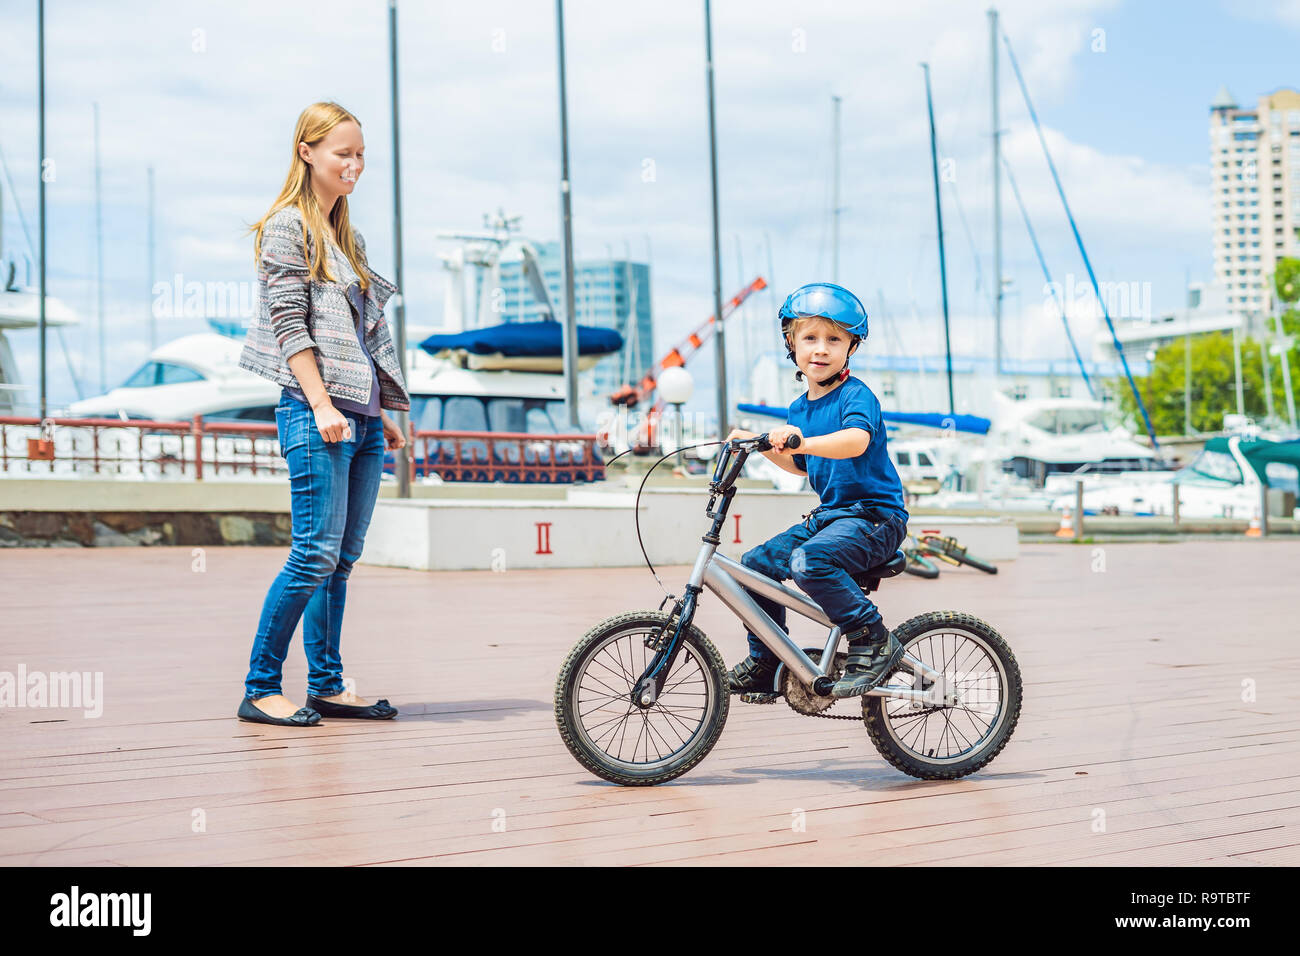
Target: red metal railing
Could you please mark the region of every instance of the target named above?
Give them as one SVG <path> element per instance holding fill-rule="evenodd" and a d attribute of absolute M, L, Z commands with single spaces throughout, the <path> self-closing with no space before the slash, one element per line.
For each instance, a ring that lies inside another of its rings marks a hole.
<path fill-rule="evenodd" d="M 0 471 L 10 474 L 170 478 L 222 477 L 228 474 L 273 477 L 287 472 L 279 453 L 276 425 L 268 423 L 207 423 L 198 415 L 190 421 L 121 420 L 114 418 L 48 418 L 43 429 L 41 419 L 0 415 Z M 53 440 L 43 448 L 31 439 L 45 436 Z"/>
<path fill-rule="evenodd" d="M 47 418 L 45 429 L 37 418 L 0 416 L 0 474 L 136 477 L 141 478 L 282 477 L 288 472 L 280 452 L 277 427 L 269 423 L 205 422 L 200 415 L 188 423 L 104 418 Z M 434 474 L 447 481 L 563 482 L 604 480 L 604 466 L 599 454 L 597 436 L 453 431 L 408 431 L 411 480 Z"/>
<path fill-rule="evenodd" d="M 411 480 L 434 473 L 449 481 L 564 482 L 604 480 L 605 472 L 596 435 L 450 431 L 415 431 L 410 446 Z"/>

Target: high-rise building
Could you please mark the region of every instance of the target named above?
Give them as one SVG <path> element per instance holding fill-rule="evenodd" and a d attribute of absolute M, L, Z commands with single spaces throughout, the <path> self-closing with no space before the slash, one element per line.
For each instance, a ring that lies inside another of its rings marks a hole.
<path fill-rule="evenodd" d="M 604 358 L 582 378 L 593 394 L 604 397 L 626 383 L 635 382 L 656 359 L 653 338 L 649 265 L 625 259 L 607 259 L 575 260 L 575 310 L 578 324 L 615 329 L 625 338 L 622 353 Z M 502 261 L 499 267 L 500 305 L 494 308 L 504 323 L 537 321 L 545 318 L 545 310 L 533 294 L 520 259 Z M 562 276 L 563 257 L 559 242 L 536 244 L 540 268 L 558 320 L 564 315 L 564 291 Z"/>
<path fill-rule="evenodd" d="M 1300 255 L 1300 92 L 1284 88 L 1260 97 L 1255 108 L 1240 108 L 1225 85 L 1210 103 L 1210 135 L 1215 278 L 1226 288 L 1228 308 L 1248 316 L 1248 325 L 1262 330 L 1261 321 L 1273 308 L 1272 277 L 1279 257 Z"/>

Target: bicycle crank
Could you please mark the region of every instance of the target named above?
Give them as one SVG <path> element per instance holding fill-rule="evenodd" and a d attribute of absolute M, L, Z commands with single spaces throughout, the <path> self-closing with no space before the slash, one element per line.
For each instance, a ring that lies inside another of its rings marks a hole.
<path fill-rule="evenodd" d="M 796 677 L 787 670 L 783 669 L 780 682 L 781 692 L 789 706 L 798 713 L 810 716 L 821 716 L 835 704 L 839 698 L 820 696 L 803 686 Z M 842 675 L 847 659 L 846 652 L 837 652 L 828 676 L 833 683 Z M 815 663 L 820 664 L 821 649 L 805 649 L 805 654 Z M 843 719 L 861 719 L 859 717 Z"/>

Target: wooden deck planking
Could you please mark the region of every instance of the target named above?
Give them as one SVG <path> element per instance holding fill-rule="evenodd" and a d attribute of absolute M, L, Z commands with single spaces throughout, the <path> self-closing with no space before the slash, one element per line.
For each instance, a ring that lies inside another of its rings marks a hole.
<path fill-rule="evenodd" d="M 1105 545 L 1106 573 L 1092 574 L 1090 548 L 1032 545 L 996 578 L 956 571 L 933 583 L 907 578 L 887 582 L 880 602 L 889 624 L 930 608 L 962 608 L 990 620 L 1013 644 L 1026 678 L 1025 712 L 1011 745 L 983 773 L 952 783 L 915 781 L 893 770 L 871 748 L 860 723 L 803 720 L 785 707 L 753 708 L 736 703 L 720 744 L 698 768 L 666 787 L 616 788 L 585 773 L 559 743 L 550 706 L 555 670 L 574 639 L 603 616 L 659 603 L 644 570 L 419 573 L 359 566 L 353 573 L 343 651 L 361 693 L 390 698 L 404 713 L 392 723 L 343 722 L 302 730 L 261 727 L 232 719 L 260 600 L 284 556 L 280 549 L 210 549 L 204 574 L 191 572 L 190 548 L 0 553 L 0 580 L 16 626 L 0 637 L 0 670 L 104 670 L 107 705 L 98 721 L 68 711 L 0 710 L 0 863 L 227 864 L 252 862 L 478 864 L 562 862 L 859 862 L 882 847 L 962 862 L 1084 862 L 1287 865 L 1299 840 L 1292 808 L 1275 804 L 1300 774 L 1292 643 L 1297 631 L 1284 595 L 1298 549 L 1286 541 Z M 743 653 L 743 636 L 725 610 L 707 596 L 697 620 L 730 662 Z M 1108 808 L 1108 833 L 1071 836 L 1071 815 L 1095 805 Z M 304 667 L 297 637 L 286 666 L 285 690 L 301 701 Z M 57 578 L 78 600 L 48 604 L 35 600 L 58 559 Z M 1214 567 L 1215 588 L 1186 588 L 1185 581 Z M 208 833 L 189 832 L 193 807 L 208 811 Z M 789 830 L 794 806 L 807 811 L 807 832 Z M 1241 678 L 1257 680 L 1257 700 L 1241 701 Z M 816 631 L 799 620 L 794 633 L 817 645 Z M 507 814 L 504 834 L 490 828 L 497 807 Z M 678 586 L 686 568 L 660 572 Z M 190 624 L 176 626 L 178 599 Z"/>

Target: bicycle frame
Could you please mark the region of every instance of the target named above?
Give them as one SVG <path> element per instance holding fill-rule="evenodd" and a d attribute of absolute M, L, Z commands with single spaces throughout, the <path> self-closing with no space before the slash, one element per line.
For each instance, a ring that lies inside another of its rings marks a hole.
<path fill-rule="evenodd" d="M 842 636 L 841 629 L 831 622 L 821 607 L 806 595 L 749 568 L 719 552 L 720 536 L 735 489 L 734 482 L 750 450 L 763 450 L 756 442 L 765 442 L 765 435 L 758 439 L 736 440 L 737 459 L 731 461 L 732 443 L 724 446 L 710 488 L 711 494 L 706 514 L 714 520 L 710 532 L 705 534 L 682 599 L 676 604 L 677 627 L 668 647 L 661 647 L 638 683 L 640 689 L 656 675 L 667 675 L 680 643 L 678 637 L 690 623 L 696 607 L 696 598 L 705 588 L 714 593 L 781 662 L 795 678 L 820 696 L 829 696 L 829 671 Z M 942 674 L 907 653 L 900 664 L 918 677 L 918 687 L 880 686 L 868 691 L 867 695 L 909 700 L 916 704 L 954 704 L 959 701 L 954 687 L 949 687 Z M 830 629 L 819 662 L 814 662 L 758 604 L 746 589 L 750 590 Z M 718 495 L 722 497 L 721 509 L 713 510 Z M 919 684 L 929 681 L 928 689 L 921 689 Z"/>

